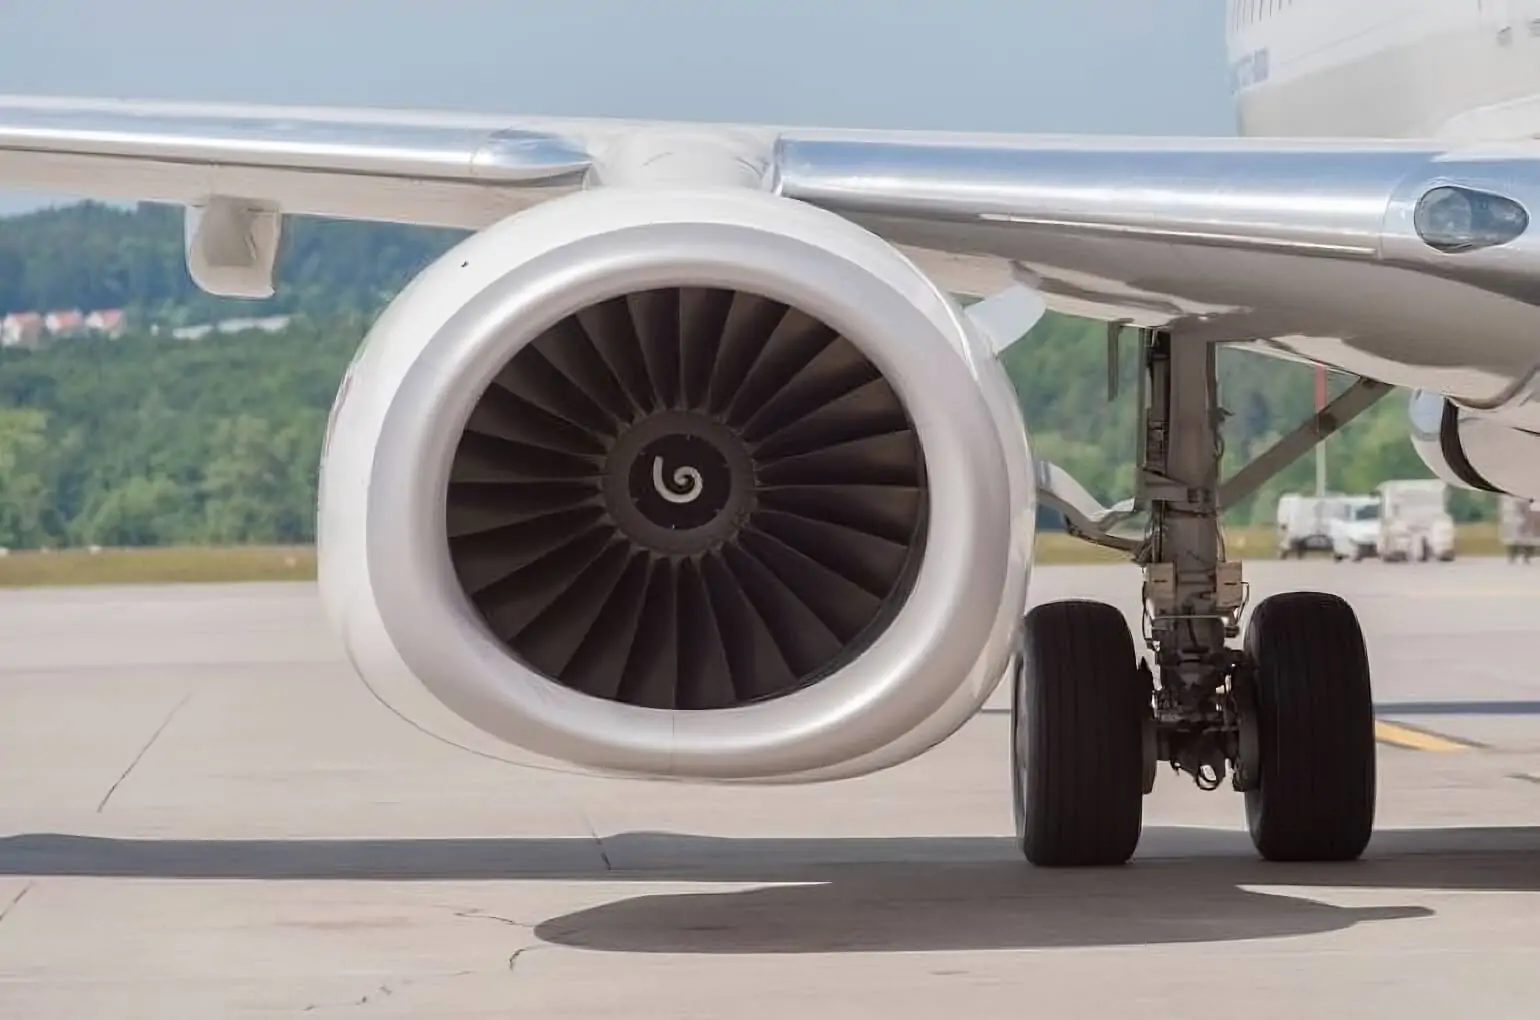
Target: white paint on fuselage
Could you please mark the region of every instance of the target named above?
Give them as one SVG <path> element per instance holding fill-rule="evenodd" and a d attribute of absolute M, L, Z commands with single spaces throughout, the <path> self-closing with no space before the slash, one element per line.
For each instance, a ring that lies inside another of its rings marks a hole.
<path fill-rule="evenodd" d="M 1386 137 L 1516 137 L 1540 135 L 1540 0 L 1222 0 L 1227 26 L 1227 45 L 1240 134 L 1254 136 Z"/>
<path fill-rule="evenodd" d="M 1372 139 L 1423 138 L 1504 143 L 1540 137 L 1540 0 L 1217 0 L 1223 4 L 1239 131 L 1243 136 Z M 1445 365 L 1431 374 L 1426 357 L 1410 360 L 1333 336 L 1273 338 L 1295 353 L 1350 372 L 1410 387 L 1422 386 L 1466 399 L 1496 400 L 1523 379 L 1482 372 L 1476 365 Z M 1540 429 L 1540 403 L 1522 398 L 1492 414 L 1510 426 Z M 1470 328 L 1451 322 L 1451 333 Z"/>

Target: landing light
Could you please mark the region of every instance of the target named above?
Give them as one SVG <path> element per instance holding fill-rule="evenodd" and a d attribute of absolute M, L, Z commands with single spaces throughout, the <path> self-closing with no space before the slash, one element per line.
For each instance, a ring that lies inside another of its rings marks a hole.
<path fill-rule="evenodd" d="M 1505 244 L 1520 236 L 1527 228 L 1529 221 L 1528 213 L 1516 201 L 1499 196 L 1456 186 L 1441 186 L 1430 191 L 1419 200 L 1414 213 L 1414 226 L 1419 237 L 1432 248 L 1447 253 L 1457 253 Z"/>

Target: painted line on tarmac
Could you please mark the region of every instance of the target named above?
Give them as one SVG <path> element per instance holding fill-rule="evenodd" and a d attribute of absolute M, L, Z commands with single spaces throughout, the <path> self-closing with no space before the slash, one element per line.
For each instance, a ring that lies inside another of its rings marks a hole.
<path fill-rule="evenodd" d="M 1451 737 L 1408 725 L 1376 719 L 1375 724 L 1375 738 L 1381 743 L 1406 749 L 1437 753 L 1457 753 L 1484 747 L 1480 743 Z"/>

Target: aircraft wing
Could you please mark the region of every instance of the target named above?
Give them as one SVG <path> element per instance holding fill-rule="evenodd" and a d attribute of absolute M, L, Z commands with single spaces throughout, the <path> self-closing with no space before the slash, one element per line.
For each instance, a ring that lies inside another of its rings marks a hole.
<path fill-rule="evenodd" d="M 1427 387 L 1477 403 L 1500 399 L 1540 367 L 1540 230 L 1528 218 L 1540 202 L 1540 144 L 1329 140 L 1110 138 L 842 130 L 402 112 L 0 97 L 0 187 L 121 200 L 153 200 L 190 206 L 189 257 L 200 283 L 217 291 L 258 295 L 265 291 L 235 277 L 222 288 L 216 250 L 231 237 L 276 246 L 277 222 L 289 213 L 480 228 L 528 205 L 581 188 L 621 183 L 732 183 L 769 189 L 852 218 L 900 247 L 954 293 L 988 295 L 1014 282 L 1027 282 L 1058 310 L 1243 343 L 1402 385 Z"/>
<path fill-rule="evenodd" d="M 196 206 L 217 195 L 269 203 L 293 213 L 471 228 L 483 226 L 529 202 L 580 182 L 592 163 L 589 152 L 559 132 L 510 124 L 505 118 L 356 110 L 0 97 L 0 186 L 113 200 L 145 200 Z"/>

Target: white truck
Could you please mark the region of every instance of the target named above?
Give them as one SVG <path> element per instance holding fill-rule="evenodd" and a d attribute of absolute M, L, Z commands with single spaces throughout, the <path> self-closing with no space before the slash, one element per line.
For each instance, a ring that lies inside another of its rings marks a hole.
<path fill-rule="evenodd" d="M 1344 515 L 1332 521 L 1330 527 L 1333 558 L 1338 561 L 1349 560 L 1356 561 L 1380 555 L 1381 501 L 1378 495 L 1348 496 Z"/>
<path fill-rule="evenodd" d="M 1530 562 L 1537 547 L 1540 547 L 1540 511 L 1529 501 L 1518 497 L 1504 496 L 1499 503 L 1499 536 L 1510 563 L 1522 559 L 1526 564 Z"/>
<path fill-rule="evenodd" d="M 1378 554 L 1382 560 L 1393 562 L 1441 560 L 1447 562 L 1455 558 L 1453 517 L 1447 511 L 1448 486 L 1440 479 L 1386 481 L 1379 487 L 1380 519 Z"/>
<path fill-rule="evenodd" d="M 1302 558 L 1311 550 L 1332 551 L 1332 528 L 1335 522 L 1345 518 L 1353 497 L 1336 494 L 1320 496 L 1289 493 L 1280 497 L 1276 513 L 1276 530 L 1279 558 Z"/>

